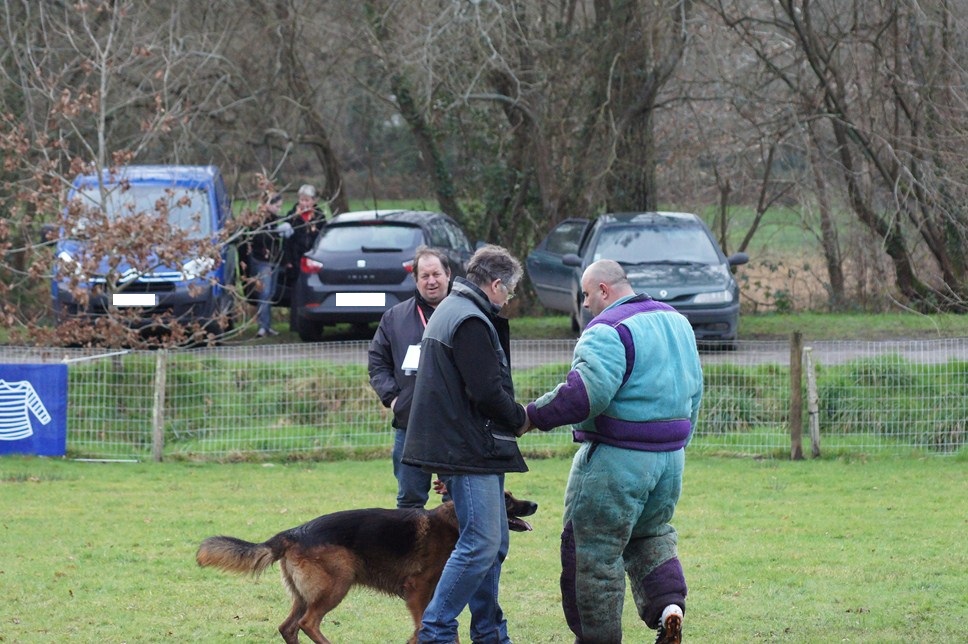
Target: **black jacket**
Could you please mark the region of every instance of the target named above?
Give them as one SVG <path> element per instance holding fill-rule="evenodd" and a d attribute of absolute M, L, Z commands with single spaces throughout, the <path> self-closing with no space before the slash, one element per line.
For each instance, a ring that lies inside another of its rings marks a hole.
<path fill-rule="evenodd" d="M 317 207 L 308 220 L 304 220 L 296 211 L 294 206 L 285 217 L 285 221 L 291 224 L 294 233 L 285 241 L 284 256 L 292 272 L 298 273 L 302 256 L 312 248 L 321 229 L 326 222 L 326 217 L 324 212 Z"/>
<path fill-rule="evenodd" d="M 282 219 L 268 212 L 265 218 L 259 227 L 252 230 L 247 249 L 249 258 L 263 262 L 279 265 L 282 259 L 284 240 L 277 228 Z"/>
<path fill-rule="evenodd" d="M 424 320 L 429 320 L 434 310 L 418 295 L 399 303 L 387 310 L 383 315 L 368 350 L 368 369 L 371 385 L 385 407 L 389 408 L 393 399 L 397 398 L 392 424 L 394 428 L 407 429 L 416 376 L 416 371 L 408 373 L 401 368 L 410 345 L 420 345 L 424 329 Z"/>
<path fill-rule="evenodd" d="M 449 296 L 438 306 L 424 333 L 417 376 L 402 462 L 436 472 L 485 473 L 524 472 L 528 469 L 518 448 L 514 431 L 525 422 L 525 411 L 515 402 L 508 352 L 508 327 L 481 290 L 466 280 L 458 277 Z"/>

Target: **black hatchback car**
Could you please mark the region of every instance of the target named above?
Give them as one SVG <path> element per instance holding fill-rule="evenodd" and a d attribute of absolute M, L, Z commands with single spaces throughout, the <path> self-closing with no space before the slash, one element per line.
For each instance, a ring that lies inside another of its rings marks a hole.
<path fill-rule="evenodd" d="M 322 229 L 312 249 L 301 258 L 299 274 L 291 294 L 291 327 L 303 341 L 318 341 L 322 336 L 324 326 L 345 323 L 362 326 L 379 320 L 388 308 L 414 295 L 416 286 L 412 276 L 412 261 L 417 247 L 424 245 L 441 250 L 448 255 L 452 276 L 464 276 L 473 248 L 465 232 L 451 217 L 441 213 L 421 211 L 374 210 L 344 213 L 333 217 Z"/>
<path fill-rule="evenodd" d="M 604 214 L 595 219 L 567 219 L 556 226 L 526 259 L 529 276 L 543 306 L 571 314 L 573 329 L 577 332 L 590 322 L 590 312 L 582 307 L 581 276 L 588 265 L 600 259 L 613 259 L 624 267 L 634 291 L 645 293 L 674 307 L 690 321 L 698 341 L 724 342 L 728 348 L 734 346 L 737 335 L 739 308 L 739 290 L 730 270 L 732 266 L 747 263 L 749 258 L 745 253 L 737 253 L 727 258 L 704 222 L 695 214 L 666 212 Z"/>

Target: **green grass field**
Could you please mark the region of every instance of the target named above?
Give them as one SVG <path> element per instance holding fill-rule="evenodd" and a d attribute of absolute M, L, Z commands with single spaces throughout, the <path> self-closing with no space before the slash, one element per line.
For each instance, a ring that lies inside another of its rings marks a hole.
<path fill-rule="evenodd" d="M 877 340 L 897 338 L 921 339 L 968 336 L 968 316 L 953 314 L 924 315 L 901 311 L 886 313 L 831 313 L 813 312 L 744 314 L 740 316 L 739 338 L 743 340 L 762 340 L 789 339 L 791 331 L 800 330 L 806 339 L 823 340 Z M 575 337 L 568 316 L 556 314 L 521 315 L 512 310 L 510 321 L 513 339 L 566 339 Z M 300 342 L 299 337 L 288 329 L 288 309 L 278 307 L 274 312 L 274 328 L 281 333 L 277 337 L 258 339 L 254 336 L 258 328 L 254 323 L 239 336 L 225 342 L 226 345 L 241 344 L 279 344 Z M 348 324 L 325 327 L 324 341 L 361 339 L 361 335 L 353 332 Z M 8 342 L 9 330 L 0 327 L 0 345 Z"/>
<path fill-rule="evenodd" d="M 83 642 L 272 642 L 290 604 L 275 569 L 257 580 L 196 567 L 193 554 L 202 538 L 221 533 L 257 541 L 323 513 L 348 508 L 392 505 L 395 489 L 388 460 L 279 464 L 112 464 L 11 457 L 0 459 L 1 543 L 0 565 L 0 642 L 78 641 Z M 684 492 L 675 521 L 680 534 L 680 553 L 691 589 L 684 636 L 691 642 L 968 642 L 968 551 L 963 544 L 968 521 L 968 481 L 965 458 L 853 458 L 796 462 L 693 456 L 688 459 Z M 563 488 L 569 465 L 566 459 L 530 460 L 531 473 L 508 476 L 508 488 L 541 504 L 531 533 L 514 533 L 502 583 L 502 603 L 516 642 L 571 642 L 559 605 L 557 553 Z M 410 633 L 409 617 L 401 600 L 356 590 L 323 623 L 323 632 L 336 643 L 403 642 Z M 653 641 L 627 600 L 624 624 L 627 642 Z M 460 622 L 467 642 L 467 615 Z"/>
<path fill-rule="evenodd" d="M 740 340 L 788 340 L 794 330 L 800 331 L 806 340 L 852 340 L 931 339 L 968 336 L 968 316 L 953 314 L 922 315 L 904 312 L 871 314 L 861 313 L 826 313 L 805 312 L 801 313 L 769 313 L 740 315 L 739 336 Z M 550 339 L 575 337 L 566 315 L 511 317 L 512 339 Z"/>
<path fill-rule="evenodd" d="M 800 330 L 806 340 L 854 340 L 929 339 L 968 336 L 968 316 L 953 314 L 923 315 L 907 312 L 869 314 L 863 313 L 777 313 L 745 314 L 740 316 L 739 339 L 744 340 L 788 340 L 793 330 Z M 572 339 L 576 337 L 567 316 L 554 314 L 524 316 L 512 311 L 510 318 L 512 339 Z M 288 329 L 288 309 L 277 309 L 274 328 L 281 333 L 277 337 L 257 339 L 255 335 L 257 327 L 253 325 L 237 339 L 233 339 L 225 344 L 275 344 L 300 343 L 299 337 Z M 326 327 L 323 341 L 353 340 L 365 337 L 352 331 L 348 324 Z M 0 329 L 0 342 L 4 337 Z"/>

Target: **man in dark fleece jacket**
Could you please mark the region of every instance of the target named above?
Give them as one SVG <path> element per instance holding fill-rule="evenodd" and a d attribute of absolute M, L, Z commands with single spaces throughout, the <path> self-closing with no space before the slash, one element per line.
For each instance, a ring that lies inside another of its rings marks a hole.
<path fill-rule="evenodd" d="M 435 309 L 448 294 L 451 273 L 447 256 L 440 251 L 423 246 L 417 249 L 413 262 L 413 274 L 417 292 L 414 297 L 397 304 L 385 312 L 369 346 L 368 355 L 368 368 L 371 386 L 375 390 L 383 405 L 393 412 L 392 425 L 396 430 L 392 456 L 393 471 L 398 484 L 397 508 L 423 508 L 428 500 L 432 474 L 418 467 L 401 462 L 416 377 L 416 363 L 408 363 L 417 359 L 422 335 Z"/>
<path fill-rule="evenodd" d="M 441 474 L 454 503 L 460 527 L 458 542 L 445 566 L 431 602 L 424 613 L 419 642 L 446 643 L 457 641 L 457 618 L 466 605 L 471 610 L 471 641 L 489 644 L 509 644 L 506 620 L 498 601 L 500 573 L 509 545 L 507 518 L 503 494 L 505 473 L 528 470 L 517 446 L 516 433 L 523 431 L 528 419 L 523 407 L 515 402 L 509 359 L 509 329 L 507 320 L 496 315 L 512 296 L 522 272 L 520 263 L 501 247 L 484 246 L 470 259 L 466 278 L 456 278 L 451 294 L 437 308 L 424 333 L 402 462 Z"/>

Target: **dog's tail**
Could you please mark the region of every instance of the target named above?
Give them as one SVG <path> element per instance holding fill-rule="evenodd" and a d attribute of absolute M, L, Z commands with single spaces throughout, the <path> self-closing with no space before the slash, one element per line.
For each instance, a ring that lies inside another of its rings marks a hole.
<path fill-rule="evenodd" d="M 261 573 L 272 564 L 284 556 L 285 552 L 285 543 L 278 536 L 259 544 L 248 542 L 231 536 L 213 536 L 204 540 L 197 551 L 196 558 L 198 565 L 203 567 L 212 566 L 226 571 L 256 575 Z"/>

